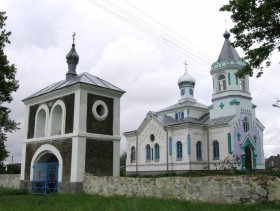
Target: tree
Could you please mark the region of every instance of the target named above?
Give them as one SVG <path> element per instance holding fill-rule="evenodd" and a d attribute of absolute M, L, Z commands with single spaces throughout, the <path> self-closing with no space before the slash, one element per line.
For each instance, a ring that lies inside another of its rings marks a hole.
<path fill-rule="evenodd" d="M 121 167 L 125 167 L 126 165 L 126 163 L 127 153 L 125 152 L 124 151 L 120 158 L 120 165 Z"/>
<path fill-rule="evenodd" d="M 6 133 L 10 133 L 18 129 L 18 125 L 15 121 L 10 119 L 9 115 L 11 110 L 5 107 L 1 106 L 4 103 L 11 103 L 12 99 L 11 93 L 16 91 L 19 87 L 18 82 L 15 78 L 16 68 L 14 64 L 10 64 L 4 52 L 5 45 L 10 43 L 9 38 L 12 32 L 8 32 L 4 29 L 7 16 L 5 16 L 6 13 L 0 11 L 0 172 L 4 170 L 4 166 L 3 161 L 7 158 L 9 153 L 6 149 L 5 142 L 7 139 Z"/>
<path fill-rule="evenodd" d="M 263 72 L 264 64 L 267 68 L 271 65 L 270 57 L 273 51 L 278 49 L 280 52 L 280 1 L 276 0 L 230 0 L 228 4 L 221 7 L 220 11 L 232 12 L 231 18 L 235 26 L 230 30 L 235 36 L 236 40 L 231 44 L 235 47 L 241 47 L 245 53 L 244 59 L 249 63 L 238 71 L 236 75 L 239 77 L 249 74 L 251 77 L 253 74 L 253 69 L 255 68 L 257 72 L 257 77 L 260 77 Z"/>

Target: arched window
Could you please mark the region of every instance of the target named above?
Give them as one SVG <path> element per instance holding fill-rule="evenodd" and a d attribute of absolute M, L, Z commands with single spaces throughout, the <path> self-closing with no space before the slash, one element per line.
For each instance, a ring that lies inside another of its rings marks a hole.
<path fill-rule="evenodd" d="M 181 96 L 185 95 L 185 88 L 181 88 L 180 91 Z"/>
<path fill-rule="evenodd" d="M 63 101 L 59 100 L 53 105 L 51 113 L 51 119 L 50 134 L 51 136 L 55 135 L 59 135 L 64 134 L 64 129 L 65 131 L 64 125 L 65 127 L 65 111 L 66 109 L 64 104 Z"/>
<path fill-rule="evenodd" d="M 151 159 L 151 149 L 149 144 L 147 144 L 146 147 L 146 161 L 150 161 Z"/>
<path fill-rule="evenodd" d="M 169 137 L 169 156 L 172 156 L 172 139 L 173 138 Z"/>
<path fill-rule="evenodd" d="M 197 160 L 202 160 L 202 152 L 201 143 L 199 140 L 196 145 L 196 148 Z"/>
<path fill-rule="evenodd" d="M 136 159 L 135 153 L 136 151 L 135 152 L 135 147 L 133 147 L 135 146 L 131 147 L 131 163 L 134 163 Z"/>
<path fill-rule="evenodd" d="M 42 137 L 46 136 L 46 132 L 47 118 L 46 110 L 42 108 L 40 109 L 39 109 L 36 115 L 36 119 L 35 136 L 36 138 L 41 137 Z"/>
<path fill-rule="evenodd" d="M 244 132 L 248 132 L 249 130 L 249 123 L 247 118 L 246 116 L 243 120 L 243 126 Z"/>
<path fill-rule="evenodd" d="M 243 78 L 239 78 L 239 89 L 245 91 L 245 79 Z"/>
<path fill-rule="evenodd" d="M 176 144 L 177 158 L 177 160 L 182 160 L 182 145 L 181 141 L 178 141 Z"/>
<path fill-rule="evenodd" d="M 213 141 L 213 160 L 219 160 L 219 145 L 218 141 L 214 140 L 216 141 Z"/>
<path fill-rule="evenodd" d="M 155 161 L 159 161 L 160 157 L 160 153 L 159 144 L 156 143 L 154 147 L 155 149 Z"/>
<path fill-rule="evenodd" d="M 228 153 L 232 153 L 231 139 L 231 133 L 228 133 Z"/>
<path fill-rule="evenodd" d="M 218 83 L 219 91 L 225 91 L 226 89 L 226 79 L 224 75 L 222 74 L 218 76 Z"/>

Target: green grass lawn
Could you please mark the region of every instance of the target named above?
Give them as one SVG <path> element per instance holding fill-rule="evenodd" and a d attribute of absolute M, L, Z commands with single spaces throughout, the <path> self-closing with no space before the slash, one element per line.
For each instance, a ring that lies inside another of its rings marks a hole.
<path fill-rule="evenodd" d="M 270 203 L 244 204 L 225 205 L 204 203 L 182 201 L 180 200 L 169 200 L 149 198 L 129 197 L 131 198 L 118 196 L 112 197 L 108 197 L 85 195 L 68 195 L 56 194 L 44 195 L 46 196 L 28 194 L 23 191 L 0 188 L 0 210 L 40 210 L 49 210 L 47 211 L 56 210 L 119 210 L 123 211 L 127 210 L 131 211 L 132 210 L 177 210 L 175 211 L 184 210 L 205 210 L 209 211 L 216 210 L 220 211 L 223 210 L 232 210 L 236 211 L 245 210 L 255 210 L 280 211 L 280 204 Z"/>

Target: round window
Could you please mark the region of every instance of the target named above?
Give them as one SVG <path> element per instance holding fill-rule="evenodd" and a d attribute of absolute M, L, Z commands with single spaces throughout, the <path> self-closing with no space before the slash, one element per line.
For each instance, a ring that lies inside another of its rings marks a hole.
<path fill-rule="evenodd" d="M 152 134 L 150 135 L 150 139 L 152 142 L 156 139 L 155 138 L 154 134 Z"/>
<path fill-rule="evenodd" d="M 98 100 L 93 104 L 92 110 L 93 114 L 96 119 L 101 121 L 105 119 L 108 115 L 108 108 L 104 101 Z"/>

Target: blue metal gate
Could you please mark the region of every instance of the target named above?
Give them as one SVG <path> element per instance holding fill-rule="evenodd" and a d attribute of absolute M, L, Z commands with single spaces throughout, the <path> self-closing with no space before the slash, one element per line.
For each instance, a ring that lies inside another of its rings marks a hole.
<path fill-rule="evenodd" d="M 55 162 L 56 163 L 35 163 L 33 167 L 34 169 L 33 174 L 32 189 L 33 193 L 38 194 L 47 194 L 51 192 L 57 192 L 58 186 L 58 173 L 59 163 Z"/>

